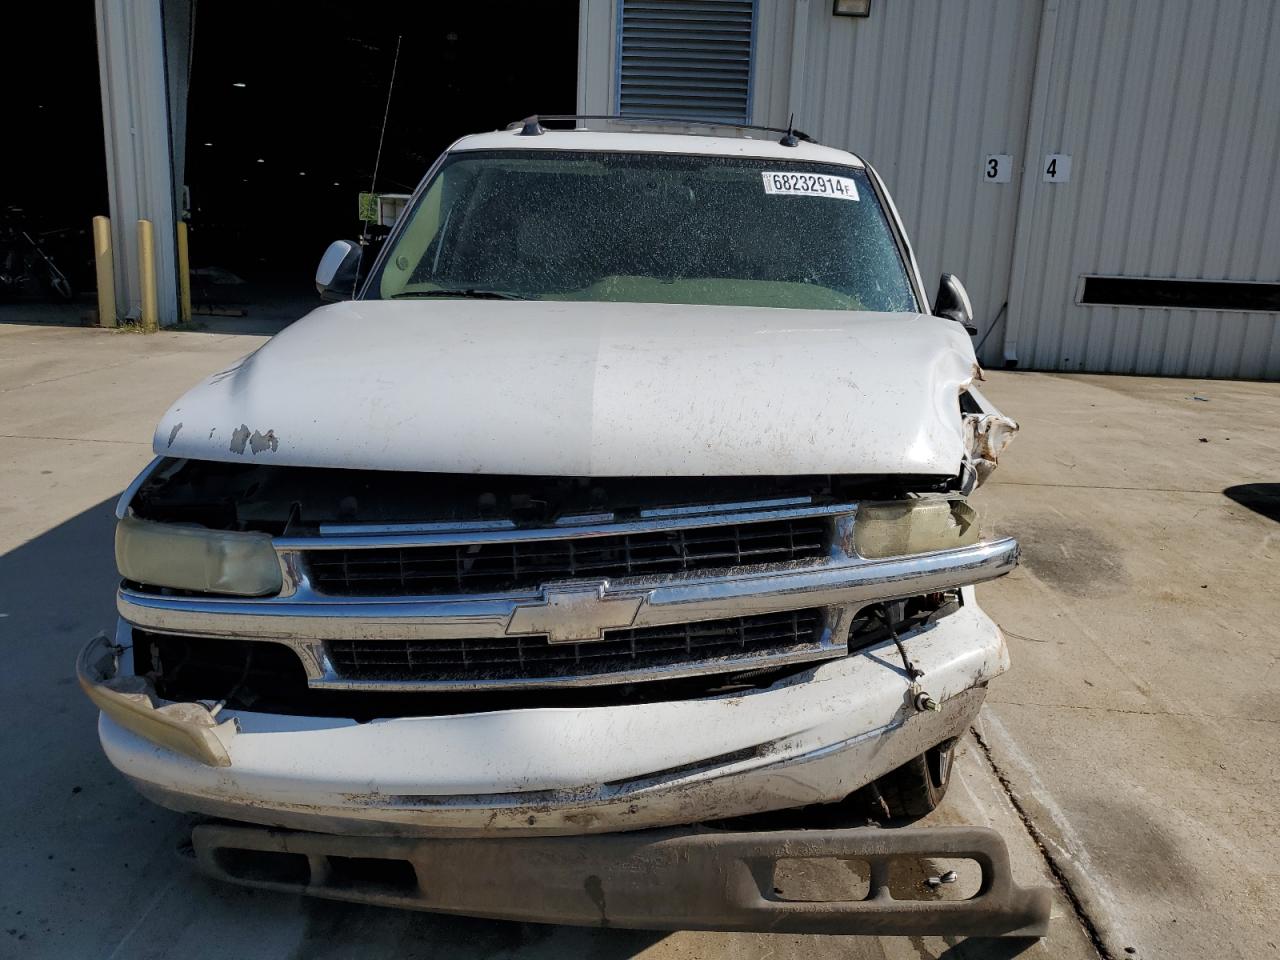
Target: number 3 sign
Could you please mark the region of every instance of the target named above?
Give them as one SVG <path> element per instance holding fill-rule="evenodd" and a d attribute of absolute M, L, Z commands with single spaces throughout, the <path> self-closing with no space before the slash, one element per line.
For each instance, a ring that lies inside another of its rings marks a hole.
<path fill-rule="evenodd" d="M 1012 157 L 1008 155 L 988 155 L 985 159 L 983 167 L 982 177 L 985 182 L 994 183 L 1007 183 L 1011 181 L 1012 169 Z"/>

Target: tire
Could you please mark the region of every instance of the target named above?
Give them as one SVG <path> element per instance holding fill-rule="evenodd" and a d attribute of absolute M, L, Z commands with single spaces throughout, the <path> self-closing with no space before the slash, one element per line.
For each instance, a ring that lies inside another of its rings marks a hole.
<path fill-rule="evenodd" d="M 47 283 L 47 288 L 51 298 L 67 302 L 73 301 L 76 297 L 76 291 L 66 276 L 60 272 L 50 271 Z"/>
<path fill-rule="evenodd" d="M 891 818 L 916 819 L 929 814 L 941 804 L 949 784 L 957 741 L 953 738 L 934 747 L 876 781 L 876 786 Z"/>

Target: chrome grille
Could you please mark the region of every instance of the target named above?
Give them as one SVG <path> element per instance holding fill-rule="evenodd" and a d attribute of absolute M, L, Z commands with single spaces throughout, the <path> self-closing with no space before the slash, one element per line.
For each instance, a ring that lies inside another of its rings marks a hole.
<path fill-rule="evenodd" d="M 663 676 L 663 669 L 696 665 L 702 674 L 718 660 L 730 671 L 736 658 L 750 658 L 752 667 L 767 666 L 770 659 L 787 660 L 839 654 L 844 649 L 825 646 L 824 607 L 761 615 L 646 628 L 607 631 L 603 641 L 551 645 L 544 636 L 491 639 L 459 639 L 399 641 L 330 640 L 324 645 L 334 671 L 343 679 L 357 681 L 455 682 L 493 684 L 554 679 L 567 681 L 588 676 L 605 678 L 649 670 Z"/>
<path fill-rule="evenodd" d="M 396 548 L 313 550 L 305 554 L 312 587 L 322 594 L 353 596 L 389 596 L 482 593 L 534 588 L 548 582 L 579 578 L 610 578 L 667 574 L 819 558 L 827 555 L 827 525 L 821 517 L 805 516 L 788 519 L 657 530 L 590 537 Z"/>

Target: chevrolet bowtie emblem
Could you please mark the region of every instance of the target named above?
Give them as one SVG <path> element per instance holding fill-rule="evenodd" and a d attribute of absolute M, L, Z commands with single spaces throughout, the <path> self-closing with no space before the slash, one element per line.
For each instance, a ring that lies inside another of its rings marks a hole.
<path fill-rule="evenodd" d="M 606 598 L 604 593 L 607 582 L 603 581 L 549 585 L 543 589 L 544 601 L 517 606 L 506 627 L 506 634 L 513 635 L 545 634 L 551 644 L 602 641 L 605 631 L 632 626 L 644 598 L 637 596 Z"/>

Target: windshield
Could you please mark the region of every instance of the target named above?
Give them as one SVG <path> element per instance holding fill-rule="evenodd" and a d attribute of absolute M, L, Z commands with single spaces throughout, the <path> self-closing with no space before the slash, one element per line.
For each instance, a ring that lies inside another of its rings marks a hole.
<path fill-rule="evenodd" d="M 449 156 L 409 214 L 410 218 L 370 282 L 370 297 L 478 296 L 557 300 L 653 302 L 908 312 L 918 310 L 904 263 L 867 173 L 854 167 L 718 156 L 525 150 L 494 152 L 463 152 Z"/>

